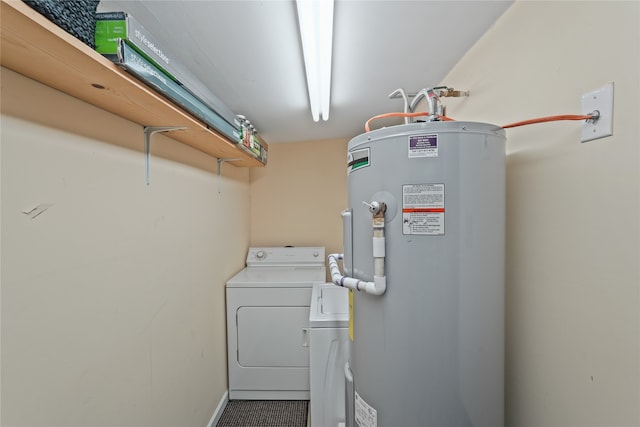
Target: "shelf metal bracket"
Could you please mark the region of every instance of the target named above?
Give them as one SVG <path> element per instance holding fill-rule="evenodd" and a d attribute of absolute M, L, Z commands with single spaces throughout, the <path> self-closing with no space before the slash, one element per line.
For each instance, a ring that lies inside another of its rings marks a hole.
<path fill-rule="evenodd" d="M 145 161 L 145 165 L 146 185 L 149 186 L 150 184 L 150 154 L 151 136 L 158 132 L 167 132 L 171 131 L 187 129 L 187 127 L 183 126 L 144 126 L 144 141 Z"/>
<path fill-rule="evenodd" d="M 218 158 L 217 161 L 217 170 L 218 180 L 217 178 L 218 194 L 222 193 L 221 192 L 221 167 L 223 163 L 235 161 L 242 160 L 241 158 Z"/>

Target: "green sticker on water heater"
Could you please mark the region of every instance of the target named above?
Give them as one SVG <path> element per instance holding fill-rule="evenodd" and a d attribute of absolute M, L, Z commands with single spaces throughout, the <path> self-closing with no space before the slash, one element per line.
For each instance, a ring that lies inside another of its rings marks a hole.
<path fill-rule="evenodd" d="M 366 148 L 362 149 L 356 150 L 348 152 L 347 160 L 348 172 L 349 174 L 356 170 L 361 169 L 370 165 L 370 148 Z"/>

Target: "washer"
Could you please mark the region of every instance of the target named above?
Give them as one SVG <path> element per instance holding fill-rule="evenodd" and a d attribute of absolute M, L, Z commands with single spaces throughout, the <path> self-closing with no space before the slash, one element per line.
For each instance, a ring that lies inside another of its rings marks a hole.
<path fill-rule="evenodd" d="M 311 307 L 309 316 L 310 336 L 310 399 L 311 427 L 337 427 L 339 422 L 345 422 L 345 386 L 344 367 L 348 359 L 349 290 L 330 283 L 313 285 Z"/>
<path fill-rule="evenodd" d="M 306 400 L 310 399 L 309 378 L 309 352 L 308 341 L 310 304 L 313 284 L 326 283 L 325 247 L 255 247 L 249 249 L 246 267 L 228 281 L 226 287 L 229 399 L 262 400 Z"/>

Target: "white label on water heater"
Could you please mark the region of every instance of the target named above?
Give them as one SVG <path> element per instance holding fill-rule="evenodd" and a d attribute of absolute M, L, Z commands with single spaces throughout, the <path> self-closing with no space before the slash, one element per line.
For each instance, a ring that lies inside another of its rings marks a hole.
<path fill-rule="evenodd" d="M 438 157 L 438 134 L 429 134 L 427 135 L 410 135 L 408 141 L 408 158 L 423 157 Z"/>
<path fill-rule="evenodd" d="M 359 394 L 355 390 L 354 395 L 355 393 L 355 421 L 359 427 L 377 427 L 377 411 L 361 398 Z"/>
<path fill-rule="evenodd" d="M 442 183 L 435 184 L 417 184 L 403 185 L 403 234 L 408 235 L 445 235 L 445 185 Z"/>

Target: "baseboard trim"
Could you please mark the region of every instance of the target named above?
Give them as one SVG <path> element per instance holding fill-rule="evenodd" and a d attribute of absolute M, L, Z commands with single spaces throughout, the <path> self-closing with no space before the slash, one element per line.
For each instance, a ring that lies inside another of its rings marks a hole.
<path fill-rule="evenodd" d="M 216 427 L 217 424 L 225 408 L 229 401 L 228 395 L 229 397 L 228 391 L 225 391 L 208 424 L 207 423 L 207 427 Z"/>

